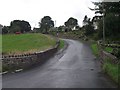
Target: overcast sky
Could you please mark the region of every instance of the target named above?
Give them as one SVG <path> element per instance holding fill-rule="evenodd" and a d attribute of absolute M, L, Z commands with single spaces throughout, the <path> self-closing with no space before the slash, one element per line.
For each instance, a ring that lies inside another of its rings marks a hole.
<path fill-rule="evenodd" d="M 10 25 L 10 22 L 17 19 L 18 20 L 24 20 L 28 21 L 31 25 L 33 27 L 38 27 L 38 22 L 45 16 L 50 16 L 54 22 L 55 20 L 56 22 L 56 26 L 63 25 L 65 21 L 67 21 L 69 17 L 73 17 L 77 19 L 79 22 L 80 27 L 82 25 L 82 21 L 85 15 L 87 15 L 92 18 L 94 16 L 94 12 L 89 10 L 88 7 L 94 7 L 94 6 L 91 1 L 100 1 L 98 0 L 0 0 L 0 24 L 5 25 Z"/>

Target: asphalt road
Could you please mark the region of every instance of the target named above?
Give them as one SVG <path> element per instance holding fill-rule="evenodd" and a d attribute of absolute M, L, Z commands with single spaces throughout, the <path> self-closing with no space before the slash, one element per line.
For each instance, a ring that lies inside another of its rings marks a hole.
<path fill-rule="evenodd" d="M 65 40 L 68 44 L 68 46 L 65 50 L 57 52 L 55 56 L 42 65 L 29 70 L 17 73 L 11 74 L 3 75 L 2 80 L 3 84 L 3 88 L 112 88 L 116 87 L 112 81 L 105 76 L 101 71 L 100 67 L 97 60 L 95 58 L 89 46 L 90 45 L 73 40 L 66 39 Z"/>

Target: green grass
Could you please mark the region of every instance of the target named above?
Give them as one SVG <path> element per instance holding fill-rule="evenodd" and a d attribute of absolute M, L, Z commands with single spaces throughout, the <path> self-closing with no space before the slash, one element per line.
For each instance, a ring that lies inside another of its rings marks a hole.
<path fill-rule="evenodd" d="M 61 50 L 64 46 L 64 40 L 60 40 L 60 44 L 59 47 Z"/>
<path fill-rule="evenodd" d="M 110 53 L 112 52 L 113 48 L 109 47 L 106 47 L 105 50 L 106 51 Z"/>
<path fill-rule="evenodd" d="M 118 76 L 120 76 L 120 71 L 118 71 L 119 69 L 118 70 L 118 65 L 117 64 L 113 64 L 108 61 L 107 61 L 103 64 L 103 68 L 104 72 L 106 72 L 114 81 L 118 83 Z"/>
<path fill-rule="evenodd" d="M 17 35 L 13 34 L 2 35 L 2 47 L 3 45 L 2 49 L 2 53 L 6 55 L 7 53 L 7 55 L 10 54 L 8 55 L 13 54 L 19 54 L 36 52 L 40 51 L 45 50 L 54 46 L 56 42 L 55 39 L 49 36 L 41 34 L 36 34 L 36 33 L 34 34 L 21 34 Z"/>
<path fill-rule="evenodd" d="M 91 47 L 94 55 L 98 56 L 98 51 L 99 53 L 98 48 L 98 47 L 96 43 L 92 43 Z"/>

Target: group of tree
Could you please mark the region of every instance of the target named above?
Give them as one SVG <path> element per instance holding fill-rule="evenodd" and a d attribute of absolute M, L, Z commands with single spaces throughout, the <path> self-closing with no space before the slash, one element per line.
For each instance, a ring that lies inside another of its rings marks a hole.
<path fill-rule="evenodd" d="M 5 26 L 2 28 L 2 32 L 3 34 L 10 33 L 14 33 L 18 32 L 23 33 L 31 31 L 31 27 L 29 23 L 29 22 L 22 20 L 13 20 L 12 22 L 11 20 L 10 26 Z M 50 16 L 44 16 L 39 23 L 39 28 L 34 30 L 36 30 L 36 32 L 38 32 L 45 33 L 45 34 L 49 33 L 49 30 L 54 27 L 54 22 Z M 78 22 L 78 20 L 72 17 L 71 17 L 63 24 L 65 25 L 61 26 L 57 29 L 54 29 L 58 31 L 59 28 L 59 31 L 64 29 L 64 30 L 67 29 L 67 31 L 71 31 L 74 27 L 75 28 L 79 29 Z"/>
<path fill-rule="evenodd" d="M 105 34 L 106 39 L 113 40 L 118 40 L 120 37 L 119 33 L 120 35 L 120 2 L 93 2 L 93 3 L 95 6 L 95 8 L 90 10 L 96 11 L 95 12 L 96 15 L 93 19 L 94 22 L 98 23 L 98 27 L 97 34 L 98 38 L 102 39 L 103 35 L 103 28 L 104 26 Z M 103 22 L 104 20 L 104 24 Z"/>
<path fill-rule="evenodd" d="M 60 32 L 64 31 L 65 27 L 63 24 L 62 26 L 59 26 L 58 28 L 59 33 Z"/>
<path fill-rule="evenodd" d="M 83 30 L 85 35 L 87 36 L 88 35 L 93 35 L 93 36 L 95 35 L 98 39 L 102 39 L 103 35 L 103 25 L 105 29 L 105 37 L 111 39 L 109 38 L 114 39 L 120 38 L 120 29 L 119 31 L 120 27 L 120 2 L 94 2 L 92 3 L 96 6 L 95 7 L 94 9 L 89 8 L 94 11 L 96 15 L 91 19 L 87 17 L 87 14 L 84 18 L 83 23 L 83 27 L 82 31 Z M 54 27 L 54 22 L 50 16 L 44 16 L 39 23 L 40 28 L 40 32 L 44 33 L 48 33 L 50 28 Z M 64 26 L 61 26 L 57 29 L 62 30 L 63 30 L 64 27 L 64 30 L 69 31 L 70 31 L 74 28 L 79 28 L 78 24 L 78 20 L 72 17 L 70 17 L 64 24 Z M 97 25 L 97 30 L 95 30 L 95 25 Z M 103 16 L 104 18 L 104 25 L 103 22 Z"/>
<path fill-rule="evenodd" d="M 54 22 L 50 16 L 44 16 L 39 23 L 39 26 L 40 28 L 38 32 L 45 33 L 49 33 L 49 30 L 54 27 Z M 64 29 L 65 30 L 70 31 L 74 28 L 79 28 L 78 24 L 78 20 L 72 17 L 70 17 L 64 24 L 63 26 L 59 26 L 58 29 L 54 29 L 54 30 L 61 31 Z"/>
<path fill-rule="evenodd" d="M 85 15 L 83 22 L 83 27 L 84 33 L 86 36 L 91 35 L 95 32 L 93 22 L 91 19 L 86 16 L 88 15 Z"/>
<path fill-rule="evenodd" d="M 9 31 L 9 26 L 4 26 L 2 29 L 2 34 L 7 34 L 10 30 Z"/>
<path fill-rule="evenodd" d="M 10 26 L 5 26 L 2 28 L 2 32 L 3 34 L 10 33 L 14 33 L 18 32 L 23 33 L 31 31 L 31 24 L 30 26 L 29 22 L 22 20 L 13 20 L 15 21 L 11 21 Z"/>

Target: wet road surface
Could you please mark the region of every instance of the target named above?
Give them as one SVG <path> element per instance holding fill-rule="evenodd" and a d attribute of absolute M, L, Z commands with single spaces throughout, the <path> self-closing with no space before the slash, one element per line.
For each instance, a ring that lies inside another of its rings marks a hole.
<path fill-rule="evenodd" d="M 62 51 L 58 51 L 55 56 L 42 65 L 29 70 L 13 74 L 11 74 L 3 75 L 2 79 L 3 84 L 3 88 L 112 88 L 116 87 L 111 81 L 111 80 L 106 77 L 101 71 L 100 67 L 97 60 L 95 60 L 95 58 L 89 46 L 89 45 L 82 43 L 78 41 L 67 39 L 64 40 L 68 43 L 68 47 L 64 50 Z"/>

